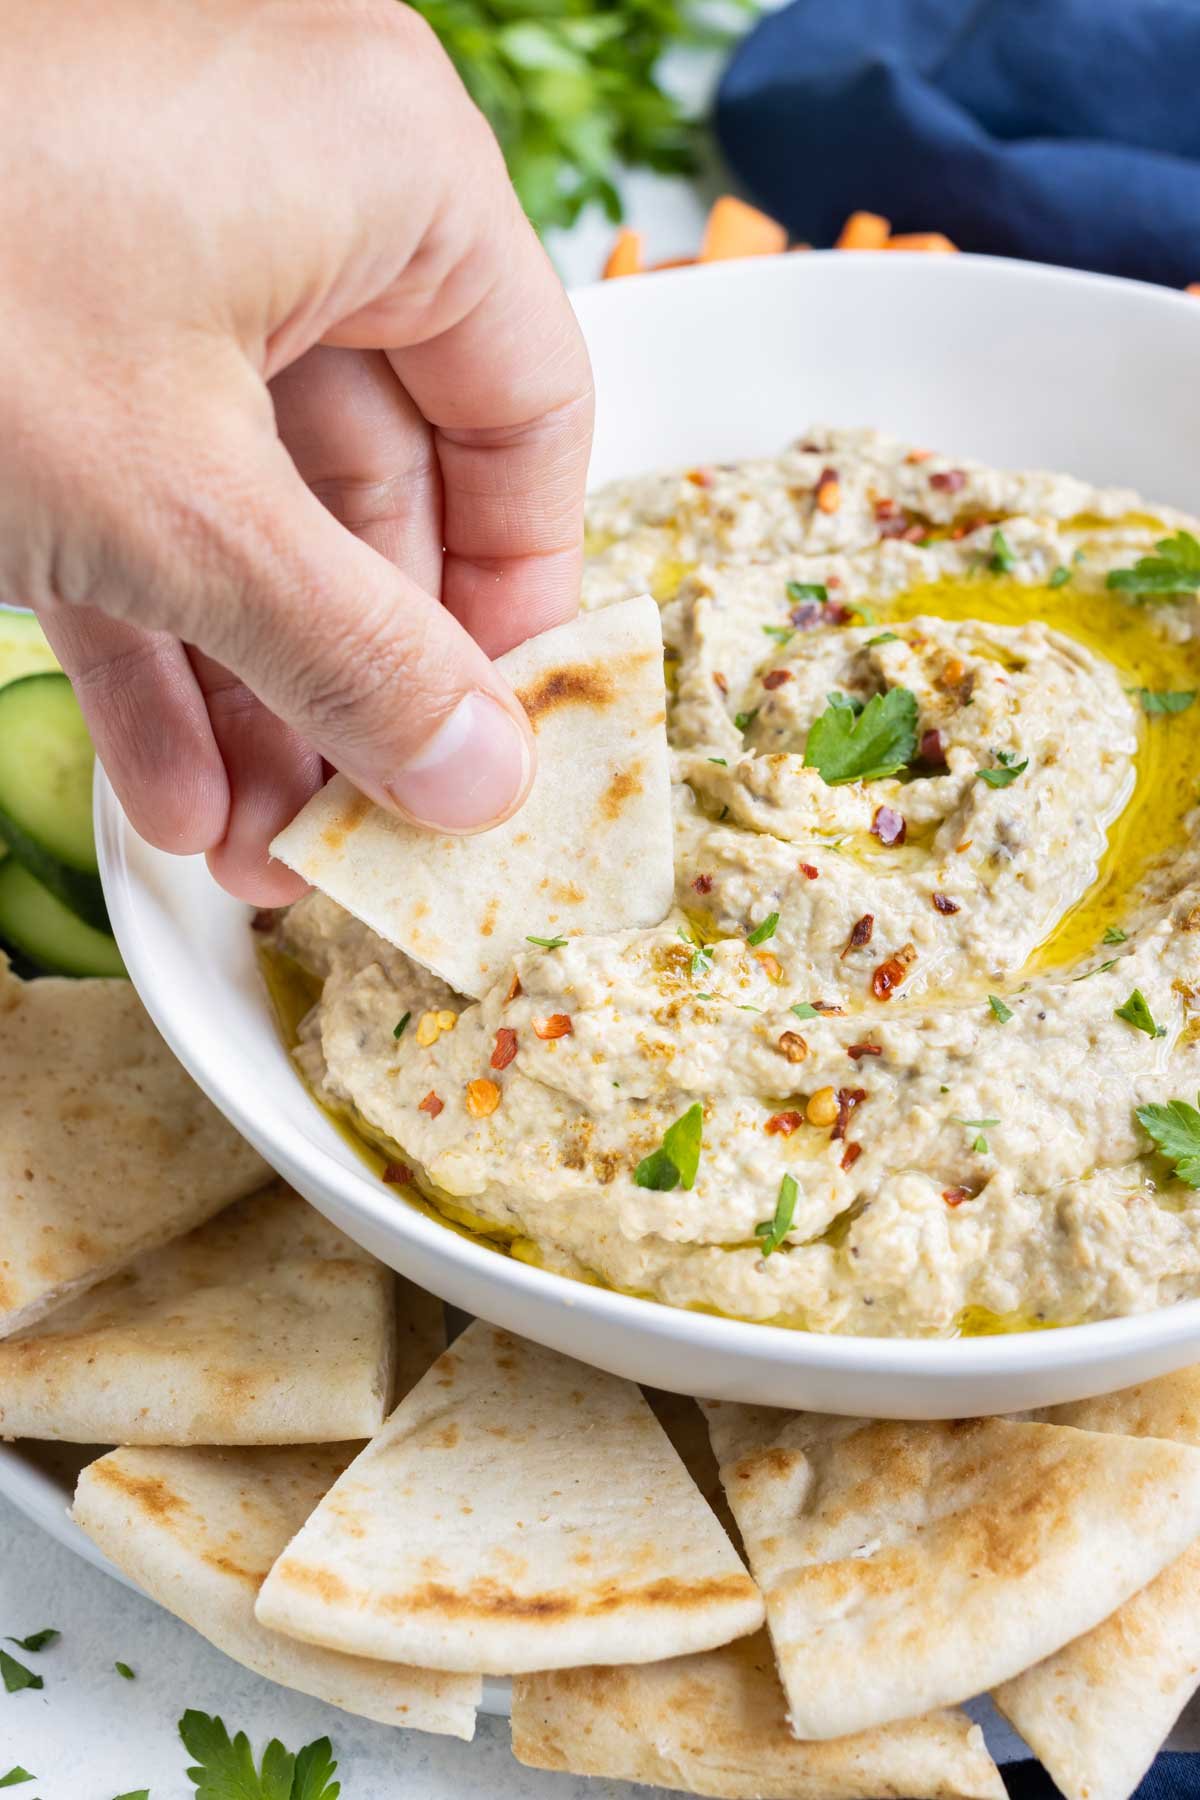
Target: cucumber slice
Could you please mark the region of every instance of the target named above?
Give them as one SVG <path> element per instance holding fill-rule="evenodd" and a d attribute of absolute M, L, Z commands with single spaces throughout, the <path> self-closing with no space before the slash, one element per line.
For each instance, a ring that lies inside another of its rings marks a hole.
<path fill-rule="evenodd" d="M 59 666 L 54 653 L 46 639 L 36 618 L 31 612 L 0 605 L 0 686 L 27 674 L 57 671 Z"/>
<path fill-rule="evenodd" d="M 98 873 L 92 825 L 92 785 L 94 753 L 83 717 L 65 674 L 51 672 L 24 676 L 0 688 L 0 835 L 13 855 L 44 885 L 87 923 L 103 931 L 108 923 Z"/>
<path fill-rule="evenodd" d="M 0 935 L 14 950 L 46 972 L 75 976 L 98 976 L 123 977 L 126 973 L 117 945 L 109 933 L 94 929 L 69 910 L 11 854 L 0 865 Z"/>

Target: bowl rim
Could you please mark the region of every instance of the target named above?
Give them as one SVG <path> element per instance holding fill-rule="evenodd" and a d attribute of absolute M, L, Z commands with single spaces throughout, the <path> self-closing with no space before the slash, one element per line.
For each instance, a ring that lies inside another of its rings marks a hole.
<path fill-rule="evenodd" d="M 437 1260 L 460 1263 L 467 1272 L 539 1303 L 554 1302 L 607 1333 L 628 1324 L 644 1335 L 672 1340 L 676 1347 L 726 1351 L 733 1362 L 764 1359 L 797 1369 L 931 1380 L 978 1377 L 1119 1361 L 1137 1352 L 1200 1337 L 1200 1298 L 1088 1323 L 973 1337 L 916 1338 L 822 1333 L 684 1308 L 540 1269 L 483 1247 L 391 1196 L 365 1168 L 360 1172 L 339 1161 L 330 1148 L 285 1122 L 281 1130 L 269 1105 L 255 1110 L 213 1056 L 178 1029 L 174 1011 L 162 1001 L 163 977 L 137 927 L 136 881 L 128 857 L 134 833 L 102 768 L 96 764 L 94 819 L 101 876 L 114 932 L 135 987 L 161 1035 L 210 1099 L 272 1165 L 293 1163 L 352 1216 L 364 1217 L 382 1234 L 408 1241 Z M 930 257 L 916 253 L 811 251 L 802 256 L 767 257 L 646 274 L 635 283 L 596 281 L 571 290 L 571 299 L 589 310 L 630 304 L 625 295 L 657 289 L 665 277 L 734 285 L 801 280 L 804 268 L 886 265 L 908 272 L 929 267 Z M 974 278 L 1136 296 L 1139 303 L 1163 309 L 1192 307 L 1200 330 L 1200 302 L 1186 293 L 1130 278 L 964 253 L 938 260 L 938 280 Z M 314 1117 L 333 1130 L 314 1100 Z"/>

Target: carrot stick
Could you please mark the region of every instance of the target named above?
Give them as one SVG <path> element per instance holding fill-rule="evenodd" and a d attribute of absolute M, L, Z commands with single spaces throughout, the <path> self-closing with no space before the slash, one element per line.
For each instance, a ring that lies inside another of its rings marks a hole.
<path fill-rule="evenodd" d="M 1188 284 L 1186 291 L 1190 296 L 1200 297 L 1200 282 Z"/>
<path fill-rule="evenodd" d="M 935 232 L 919 232 L 891 236 L 886 245 L 886 249 L 940 253 L 957 252 L 957 246 L 941 233 Z"/>
<path fill-rule="evenodd" d="M 890 233 L 890 221 L 880 215 L 865 211 L 856 211 L 848 217 L 834 247 L 843 250 L 877 250 L 886 247 Z"/>
<path fill-rule="evenodd" d="M 682 256 L 665 259 L 650 265 L 651 271 L 656 272 L 676 268 L 695 265 L 697 258 L 688 256 Z"/>
<path fill-rule="evenodd" d="M 699 260 L 705 262 L 780 253 L 787 247 L 787 230 L 768 216 L 738 199 L 727 195 L 716 200 L 711 209 L 706 224 Z"/>
<path fill-rule="evenodd" d="M 617 237 L 603 269 L 603 280 L 633 275 L 642 272 L 642 237 L 639 232 L 623 227 Z"/>

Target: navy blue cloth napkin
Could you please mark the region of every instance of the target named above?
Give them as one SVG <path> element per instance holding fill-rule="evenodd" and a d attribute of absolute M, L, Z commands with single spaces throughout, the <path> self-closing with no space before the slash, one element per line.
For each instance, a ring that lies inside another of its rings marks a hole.
<path fill-rule="evenodd" d="M 798 0 L 762 20 L 739 48 L 720 85 L 716 127 L 726 156 L 756 202 L 805 240 L 829 245 L 849 212 L 860 207 L 886 214 L 897 231 L 942 230 L 962 248 L 1088 268 L 1179 286 L 1200 279 L 1200 0 Z"/>
<path fill-rule="evenodd" d="M 1137 1790 L 1133 1800 L 1195 1800 L 1200 1787 L 1200 1756 L 1169 1753 L 1159 1756 Z M 1059 1792 L 1038 1763 L 1027 1761 L 1005 1765 L 1002 1771 L 1011 1800 L 1061 1800 Z"/>

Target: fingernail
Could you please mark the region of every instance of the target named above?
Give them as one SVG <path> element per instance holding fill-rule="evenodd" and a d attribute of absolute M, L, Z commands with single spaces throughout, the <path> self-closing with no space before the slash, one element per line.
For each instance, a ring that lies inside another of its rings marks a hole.
<path fill-rule="evenodd" d="M 516 720 L 487 694 L 478 691 L 467 694 L 419 752 L 386 782 L 387 791 L 399 808 L 420 824 L 452 831 L 468 831 L 485 827 L 505 815 L 522 795 L 529 779 L 531 759 L 527 739 Z"/>

